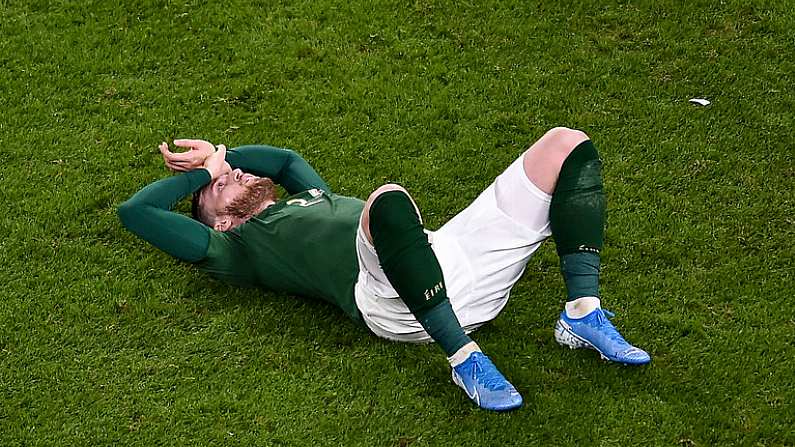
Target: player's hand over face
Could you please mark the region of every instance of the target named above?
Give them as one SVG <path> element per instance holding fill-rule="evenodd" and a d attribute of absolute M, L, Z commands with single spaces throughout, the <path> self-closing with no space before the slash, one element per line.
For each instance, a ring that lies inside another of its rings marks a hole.
<path fill-rule="evenodd" d="M 159 145 L 159 148 L 167 167 L 173 171 L 178 172 L 185 172 L 202 167 L 206 159 L 215 152 L 215 147 L 209 142 L 204 140 L 184 139 L 176 139 L 174 142 L 175 146 L 188 149 L 184 152 L 173 152 L 169 149 L 168 144 L 164 142 Z"/>
<path fill-rule="evenodd" d="M 230 165 L 225 161 L 226 149 L 225 145 L 219 145 L 216 151 L 205 160 L 202 166 L 203 168 L 207 169 L 210 174 L 212 179 L 216 179 L 218 176 L 231 171 Z"/>

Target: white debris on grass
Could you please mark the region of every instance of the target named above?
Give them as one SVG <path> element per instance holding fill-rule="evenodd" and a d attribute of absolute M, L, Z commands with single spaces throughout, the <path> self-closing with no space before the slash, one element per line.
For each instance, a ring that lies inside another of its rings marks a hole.
<path fill-rule="evenodd" d="M 691 98 L 689 101 L 690 103 L 699 105 L 703 106 L 707 106 L 711 103 L 710 101 L 702 98 Z"/>

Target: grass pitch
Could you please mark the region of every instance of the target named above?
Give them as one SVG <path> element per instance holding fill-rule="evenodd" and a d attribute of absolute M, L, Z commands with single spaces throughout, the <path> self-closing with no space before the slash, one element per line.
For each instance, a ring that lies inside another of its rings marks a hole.
<path fill-rule="evenodd" d="M 795 445 L 795 314 L 793 310 L 793 72 L 795 10 L 789 1 L 536 2 L 532 1 L 434 2 L 228 1 L 228 2 L 0 1 L 0 272 L 0 445 L 356 445 L 379 446 L 469 445 Z M 400 182 L 413 192 L 433 230 L 462 209 L 535 139 L 557 124 L 580 128 L 592 136 L 603 158 L 609 206 L 602 299 L 626 337 L 653 354 L 649 367 L 629 368 L 603 363 L 594 352 L 567 351 L 554 344 L 551 331 L 565 295 L 551 242 L 532 259 L 505 312 L 474 336 L 526 398 L 522 410 L 500 416 L 476 409 L 451 382 L 445 361 L 436 347 L 393 344 L 368 335 L 322 302 L 226 287 L 173 260 L 125 232 L 115 216 L 115 207 L 145 184 L 167 174 L 155 147 L 161 141 L 194 136 L 229 145 L 264 143 L 297 149 L 339 193 L 362 197 L 387 180 Z M 707 108 L 687 103 L 696 96 L 713 101 Z"/>

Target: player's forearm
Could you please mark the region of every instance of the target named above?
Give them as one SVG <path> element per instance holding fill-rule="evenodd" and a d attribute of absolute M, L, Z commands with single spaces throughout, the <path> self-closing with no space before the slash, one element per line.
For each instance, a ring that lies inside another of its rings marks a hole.
<path fill-rule="evenodd" d="M 292 150 L 263 145 L 247 145 L 228 150 L 226 154 L 226 161 L 234 168 L 239 168 L 245 171 L 261 177 L 268 177 L 286 189 L 288 193 L 293 194 L 313 188 L 317 188 L 327 192 L 331 192 L 328 186 L 314 169 L 299 155 Z"/>
<path fill-rule="evenodd" d="M 209 229 L 201 223 L 181 214 L 170 211 L 175 204 L 210 182 L 210 175 L 206 169 L 199 169 L 160 180 L 142 189 L 118 208 L 118 214 L 123 225 L 133 233 L 171 255 L 189 262 L 198 262 L 206 256 L 209 243 Z"/>

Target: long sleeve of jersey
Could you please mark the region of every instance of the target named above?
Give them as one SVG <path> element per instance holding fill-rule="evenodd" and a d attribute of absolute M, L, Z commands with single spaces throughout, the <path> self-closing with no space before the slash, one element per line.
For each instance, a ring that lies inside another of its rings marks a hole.
<path fill-rule="evenodd" d="M 177 203 L 211 182 L 210 174 L 204 168 L 192 171 L 156 181 L 142 189 L 118 208 L 118 214 L 124 226 L 133 233 L 174 257 L 195 264 L 208 256 L 211 236 L 216 232 L 205 225 L 187 216 L 170 211 Z M 300 156 L 291 150 L 262 145 L 249 145 L 227 150 L 226 159 L 233 168 L 238 168 L 258 176 L 268 177 L 286 189 L 290 195 L 313 188 L 317 188 L 329 193 L 330 189 L 313 168 Z"/>
<path fill-rule="evenodd" d="M 320 189 L 328 193 L 332 191 L 319 175 L 303 158 L 293 151 L 288 149 L 283 149 L 265 145 L 247 145 L 228 150 L 226 156 L 226 161 L 234 168 L 238 168 L 246 172 L 262 177 L 268 177 L 281 186 L 291 195 L 314 188 Z"/>
<path fill-rule="evenodd" d="M 206 256 L 209 244 L 211 228 L 187 216 L 171 211 L 174 205 L 200 189 L 212 180 L 208 170 L 198 169 L 192 171 L 159 180 L 142 189 L 118 208 L 118 214 L 123 225 L 136 235 L 176 258 L 193 263 L 200 261 Z"/>

